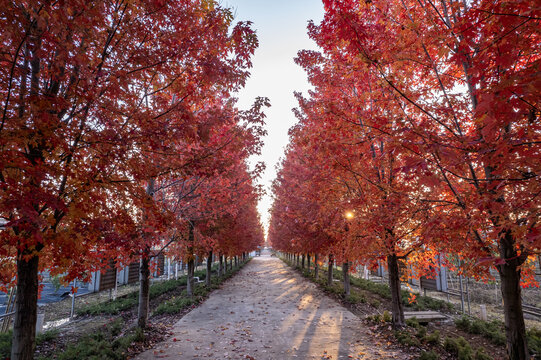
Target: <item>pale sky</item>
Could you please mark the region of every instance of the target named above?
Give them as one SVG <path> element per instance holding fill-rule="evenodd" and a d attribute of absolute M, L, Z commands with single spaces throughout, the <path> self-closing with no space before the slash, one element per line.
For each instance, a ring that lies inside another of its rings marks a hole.
<path fill-rule="evenodd" d="M 316 24 L 320 22 L 323 16 L 323 8 L 321 0 L 222 0 L 221 5 L 235 9 L 236 21 L 252 21 L 257 33 L 259 41 L 259 47 L 256 51 L 251 72 L 251 76 L 245 87 L 238 95 L 240 109 L 249 108 L 256 96 L 269 97 L 272 107 L 265 110 L 268 135 L 264 140 L 265 144 L 261 156 L 253 160 L 265 162 L 267 168 L 259 182 L 265 187 L 267 194 L 260 202 L 258 207 L 263 223 L 267 229 L 269 217 L 268 211 L 271 205 L 270 186 L 276 175 L 275 167 L 281 157 L 288 142 L 288 129 L 295 124 L 296 119 L 291 110 L 298 105 L 292 92 L 299 91 L 306 93 L 309 87 L 305 73 L 293 60 L 299 50 L 304 49 L 316 49 L 315 44 L 308 38 L 306 26 L 309 20 L 313 20 Z"/>

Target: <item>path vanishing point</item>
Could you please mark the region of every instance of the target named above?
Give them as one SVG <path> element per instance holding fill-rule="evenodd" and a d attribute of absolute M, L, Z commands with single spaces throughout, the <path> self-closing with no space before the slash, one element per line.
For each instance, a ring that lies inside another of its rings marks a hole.
<path fill-rule="evenodd" d="M 410 359 L 410 356 L 395 349 L 387 349 L 358 317 L 319 290 L 315 285 L 302 277 L 275 257 L 265 255 L 252 259 L 236 276 L 225 283 L 223 287 L 213 292 L 207 300 L 177 322 L 172 330 L 173 336 L 140 355 L 135 359 L 255 359 L 259 360 L 314 359 Z"/>

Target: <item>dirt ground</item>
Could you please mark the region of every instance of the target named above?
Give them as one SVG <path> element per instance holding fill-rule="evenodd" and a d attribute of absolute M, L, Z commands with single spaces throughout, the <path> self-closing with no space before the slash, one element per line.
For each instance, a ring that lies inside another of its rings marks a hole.
<path fill-rule="evenodd" d="M 140 360 L 161 358 L 182 359 L 273 359 L 413 359 L 412 355 L 408 354 L 377 338 L 361 320 L 334 300 L 325 295 L 312 283 L 306 280 L 275 257 L 263 256 L 255 258 L 232 279 L 220 289 L 212 293 L 208 299 L 174 325 L 171 338 L 135 358 Z"/>

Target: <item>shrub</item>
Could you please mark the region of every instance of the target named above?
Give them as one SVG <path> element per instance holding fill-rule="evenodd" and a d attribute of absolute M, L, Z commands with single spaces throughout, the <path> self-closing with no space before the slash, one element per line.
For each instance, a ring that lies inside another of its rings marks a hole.
<path fill-rule="evenodd" d="M 394 334 L 395 337 L 400 344 L 408 346 L 420 346 L 420 343 L 418 339 L 412 337 L 410 333 L 407 331 L 395 331 Z"/>
<path fill-rule="evenodd" d="M 414 318 L 406 319 L 406 325 L 407 325 L 416 329 L 417 329 L 421 326 L 418 321 L 416 317 L 412 317 Z"/>
<path fill-rule="evenodd" d="M 465 315 L 460 318 L 455 320 L 455 323 L 458 328 L 470 333 L 476 334 L 480 334 L 491 341 L 493 343 L 497 345 L 505 345 L 506 339 L 503 330 L 503 324 L 496 320 L 489 322 L 478 319 L 472 319 Z"/>
<path fill-rule="evenodd" d="M 452 338 L 448 337 L 446 337 L 444 341 L 444 349 L 453 354 L 458 354 L 459 346 L 456 340 Z"/>
<path fill-rule="evenodd" d="M 460 318 L 454 320 L 455 324 L 459 329 L 469 332 L 470 326 L 470 321 L 468 317 L 464 315 Z"/>
<path fill-rule="evenodd" d="M 419 326 L 417 329 L 416 337 L 420 339 L 424 339 L 427 333 L 427 331 L 426 327 L 422 326 Z"/>
<path fill-rule="evenodd" d="M 101 314 L 114 315 L 118 314 L 123 311 L 125 311 L 135 306 L 138 302 L 137 298 L 135 293 L 118 298 L 115 300 L 111 300 L 104 302 L 90 305 L 86 306 L 76 312 L 81 315 L 97 315 Z"/>
<path fill-rule="evenodd" d="M 366 319 L 371 322 L 377 323 L 381 323 L 382 321 L 383 320 L 381 315 L 379 314 L 375 314 L 373 315 L 367 316 L 367 318 Z"/>
<path fill-rule="evenodd" d="M 459 337 L 454 339 L 446 337 L 444 344 L 444 348 L 451 353 L 457 356 L 458 360 L 473 360 L 473 351 L 470 345 L 463 337 Z"/>
<path fill-rule="evenodd" d="M 537 355 L 537 357 L 541 358 L 541 329 L 534 328 L 527 331 L 527 338 L 529 350 L 531 354 Z"/>
<path fill-rule="evenodd" d="M 45 331 L 41 333 L 36 336 L 36 344 L 40 344 L 48 342 L 53 340 L 57 338 L 59 334 L 59 330 L 57 329 L 50 329 L 52 330 Z"/>
<path fill-rule="evenodd" d="M 12 332 L 11 330 L 5 333 L 0 333 L 0 358 L 3 359 L 9 358 L 11 355 L 12 336 Z"/>
<path fill-rule="evenodd" d="M 173 314 L 177 313 L 186 308 L 194 304 L 195 300 L 191 298 L 187 297 L 175 297 L 163 303 L 162 303 L 157 307 L 153 313 L 153 315 L 166 314 Z"/>
<path fill-rule="evenodd" d="M 366 301 L 365 295 L 358 293 L 352 291 L 351 294 L 345 299 L 350 303 L 355 303 L 353 304 L 360 303 L 365 303 Z"/>
<path fill-rule="evenodd" d="M 433 351 L 425 352 L 427 351 L 422 351 L 418 359 L 419 360 L 438 360 L 439 358 L 439 356 Z"/>
<path fill-rule="evenodd" d="M 431 297 L 427 296 L 417 295 L 413 303 L 409 303 L 410 292 L 406 290 L 402 290 L 401 295 L 402 300 L 404 304 L 407 304 L 415 310 L 422 311 L 427 310 L 427 309 L 440 311 L 443 310 L 451 310 L 455 307 L 451 304 L 443 300 L 435 299 Z"/>
<path fill-rule="evenodd" d="M 68 345 L 57 357 L 60 360 L 93 359 L 116 359 L 120 360 L 125 358 L 125 353 L 130 344 L 134 341 L 135 337 L 134 335 L 122 337 L 118 339 L 107 338 L 101 333 L 97 333 L 81 338 L 77 343 Z"/>
<path fill-rule="evenodd" d="M 371 292 L 381 296 L 386 299 L 391 299 L 390 287 L 386 284 L 380 283 L 375 283 L 369 280 L 359 278 L 355 277 L 351 277 L 351 281 L 352 285 Z"/>
<path fill-rule="evenodd" d="M 481 347 L 477 349 L 474 356 L 474 360 L 493 360 L 493 358 L 487 354 L 486 353 L 484 348 L 482 347 Z"/>
<path fill-rule="evenodd" d="M 385 310 L 383 314 L 383 321 L 386 322 L 392 322 L 392 316 L 390 312 L 386 310 Z"/>
<path fill-rule="evenodd" d="M 432 334 L 427 335 L 424 340 L 428 343 L 436 345 L 439 345 L 440 341 L 440 334 L 439 330 L 435 330 Z"/>

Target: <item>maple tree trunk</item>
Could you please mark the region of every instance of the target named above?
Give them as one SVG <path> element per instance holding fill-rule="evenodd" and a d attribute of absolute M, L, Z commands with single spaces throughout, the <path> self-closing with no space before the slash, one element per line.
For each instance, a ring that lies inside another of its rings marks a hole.
<path fill-rule="evenodd" d="M 333 278 L 333 261 L 334 263 L 333 255 L 331 254 L 329 255 L 328 266 L 328 271 L 327 276 L 328 274 L 327 282 L 328 286 L 332 286 Z"/>
<path fill-rule="evenodd" d="M 500 256 L 504 259 L 509 259 L 503 264 L 497 266 L 501 281 L 501 288 L 504 310 L 507 347 L 508 356 L 510 360 L 519 360 L 530 359 L 527 344 L 526 333 L 521 298 L 521 293 L 520 280 L 521 276 L 520 263 L 515 249 L 513 236 L 508 232 L 501 241 L 500 246 Z"/>
<path fill-rule="evenodd" d="M 211 283 L 211 279 L 212 265 L 213 255 L 212 251 L 209 251 L 209 254 L 207 260 L 206 273 L 206 277 L 205 281 L 206 285 L 210 287 Z"/>
<path fill-rule="evenodd" d="M 342 267 L 343 275 L 344 287 L 345 295 L 348 296 L 350 295 L 350 281 L 349 266 L 349 262 L 344 262 Z"/>
<path fill-rule="evenodd" d="M 188 261 L 187 266 L 187 292 L 188 296 L 192 296 L 193 295 L 194 277 L 193 279 L 194 273 L 195 263 L 193 258 L 192 258 Z"/>
<path fill-rule="evenodd" d="M 315 278 L 318 279 L 319 273 L 318 255 L 318 254 L 316 252 L 314 260 L 315 266 L 314 264 L 315 270 Z"/>
<path fill-rule="evenodd" d="M 238 268 L 238 263 L 237 256 L 234 257 L 235 264 L 235 268 Z"/>
<path fill-rule="evenodd" d="M 305 267 L 305 254 L 302 254 L 301 267 L 303 270 Z"/>
<path fill-rule="evenodd" d="M 149 308 L 149 299 L 150 277 L 150 262 L 149 249 L 146 249 L 141 256 L 140 265 L 140 280 L 139 293 L 138 316 L 138 327 L 143 329 L 147 327 Z"/>
<path fill-rule="evenodd" d="M 310 257 L 310 254 L 307 254 L 307 266 L 309 273 L 311 269 Z"/>
<path fill-rule="evenodd" d="M 233 270 L 233 258 L 230 258 L 230 270 Z"/>
<path fill-rule="evenodd" d="M 17 284 L 14 323 L 11 353 L 11 359 L 16 360 L 31 360 L 34 356 L 37 313 L 38 287 L 38 272 L 39 256 L 35 255 L 26 261 L 22 258 L 22 254 L 19 253 L 17 261 Z"/>
<path fill-rule="evenodd" d="M 219 257 L 219 263 L 218 272 L 218 276 L 222 276 L 224 274 L 223 263 L 223 255 L 220 254 Z"/>
<path fill-rule="evenodd" d="M 387 255 L 388 270 L 389 272 L 389 283 L 391 295 L 392 307 L 392 321 L 393 327 L 403 327 L 405 323 L 403 305 L 401 299 L 401 289 L 398 259 L 397 254 Z"/>

